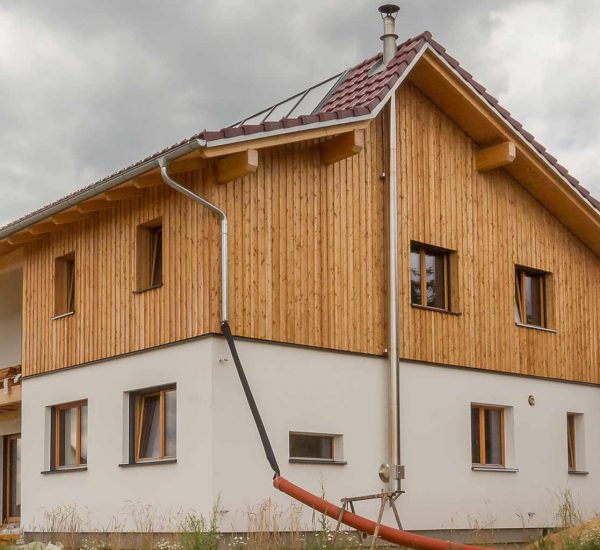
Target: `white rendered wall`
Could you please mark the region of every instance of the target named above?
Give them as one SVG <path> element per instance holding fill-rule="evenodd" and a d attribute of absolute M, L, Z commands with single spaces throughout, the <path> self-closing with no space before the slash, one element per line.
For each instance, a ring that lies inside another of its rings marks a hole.
<path fill-rule="evenodd" d="M 0 274 L 0 368 L 15 366 L 21 364 L 21 343 L 22 321 L 22 271 L 18 268 L 10 271 Z"/>
<path fill-rule="evenodd" d="M 212 345 L 210 340 L 200 340 L 186 344 L 168 347 L 43 376 L 25 379 L 23 383 L 22 422 L 22 498 L 23 502 L 22 523 L 26 530 L 38 530 L 49 525 L 44 515 L 63 507 L 75 506 L 78 514 L 86 520 L 83 528 L 111 528 L 114 517 L 122 529 L 135 529 L 134 514 L 138 520 L 154 515 L 156 530 L 173 528 L 173 521 L 166 521 L 182 512 L 208 510 L 212 504 L 212 460 L 211 383 Z M 124 392 L 171 383 L 177 383 L 177 463 L 128 467 L 118 467 L 124 460 L 124 435 L 127 431 L 124 421 Z M 88 399 L 88 471 L 42 474 L 49 466 L 48 431 L 46 423 L 47 407 L 80 399 Z M 147 504 L 152 507 L 148 512 L 138 513 Z"/>
<path fill-rule="evenodd" d="M 270 470 L 225 341 L 212 337 L 23 381 L 23 512 L 25 528 L 39 525 L 44 511 L 70 504 L 89 514 L 91 527 L 102 528 L 123 511 L 128 501 L 153 507 L 166 517 L 191 509 L 206 515 L 215 501 L 220 498 L 223 530 L 244 530 L 248 525 L 246 514 L 270 497 L 281 512 L 287 510 L 292 500 L 272 489 Z M 571 487 L 576 503 L 585 514 L 600 510 L 600 493 L 594 489 L 600 470 L 600 388 L 412 363 L 401 366 L 403 461 L 406 467 L 405 494 L 398 500 L 404 525 L 407 529 L 464 529 L 477 524 L 494 528 L 552 526 L 560 492 Z M 238 349 L 285 478 L 338 503 L 341 497 L 373 493 L 383 487 L 376 474 L 386 454 L 387 364 L 385 359 L 239 340 Z M 118 468 L 123 459 L 123 391 L 176 382 L 178 407 L 177 464 Z M 65 474 L 40 474 L 47 466 L 45 414 L 47 406 L 84 398 L 89 400 L 89 471 Z M 517 473 L 471 471 L 470 403 L 507 405 L 508 463 Z M 345 466 L 288 463 L 288 431 L 343 434 Z M 567 474 L 566 412 L 584 413 L 586 477 Z M 357 508 L 372 518 L 376 514 L 376 504 Z M 305 510 L 303 526 L 310 529 L 312 512 Z M 535 396 L 535 407 L 528 405 L 529 394 Z"/>

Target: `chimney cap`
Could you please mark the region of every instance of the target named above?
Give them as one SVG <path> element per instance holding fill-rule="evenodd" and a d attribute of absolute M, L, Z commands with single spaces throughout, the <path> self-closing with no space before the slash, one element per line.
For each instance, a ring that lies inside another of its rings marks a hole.
<path fill-rule="evenodd" d="M 395 4 L 382 4 L 378 9 L 378 10 L 382 15 L 382 17 L 386 16 L 390 16 L 394 17 L 400 10 L 399 6 Z"/>

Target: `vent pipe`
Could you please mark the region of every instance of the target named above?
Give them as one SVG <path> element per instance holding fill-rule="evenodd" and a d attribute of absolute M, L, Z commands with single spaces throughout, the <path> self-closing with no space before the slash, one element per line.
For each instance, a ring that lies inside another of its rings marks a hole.
<path fill-rule="evenodd" d="M 383 65 L 387 65 L 395 56 L 397 51 L 397 42 L 398 36 L 396 33 L 395 24 L 396 16 L 400 9 L 396 4 L 385 4 L 378 7 L 383 21 L 384 27 L 384 33 L 381 37 L 383 44 Z"/>

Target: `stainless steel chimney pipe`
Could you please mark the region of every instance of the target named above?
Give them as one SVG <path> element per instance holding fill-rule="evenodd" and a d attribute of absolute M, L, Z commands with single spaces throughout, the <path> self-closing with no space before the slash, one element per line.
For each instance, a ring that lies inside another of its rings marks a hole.
<path fill-rule="evenodd" d="M 395 29 L 395 20 L 400 8 L 394 4 L 385 4 L 379 7 L 379 11 L 382 17 L 384 25 L 384 33 L 381 37 L 383 44 L 383 65 L 387 65 L 394 57 L 397 51 L 397 42 L 398 36 Z"/>

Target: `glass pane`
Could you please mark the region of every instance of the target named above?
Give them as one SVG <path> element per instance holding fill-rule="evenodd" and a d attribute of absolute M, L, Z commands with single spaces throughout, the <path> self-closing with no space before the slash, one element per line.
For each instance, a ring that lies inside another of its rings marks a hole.
<path fill-rule="evenodd" d="M 420 255 L 419 251 L 411 251 L 410 258 L 410 266 L 411 288 L 411 303 L 413 304 L 422 305 L 421 290 L 421 278 Z"/>
<path fill-rule="evenodd" d="M 541 291 L 541 276 L 537 275 L 525 274 L 526 296 L 526 305 L 527 323 L 533 325 L 542 326 L 542 311 L 541 302 L 542 298 Z"/>
<path fill-rule="evenodd" d="M 573 415 L 567 415 L 567 433 L 568 455 L 568 467 L 573 470 L 576 469 L 576 462 L 575 439 L 575 419 Z"/>
<path fill-rule="evenodd" d="M 165 455 L 169 457 L 176 457 L 176 390 L 169 390 L 165 392 Z"/>
<path fill-rule="evenodd" d="M 444 260 L 444 255 L 427 252 L 425 257 L 426 271 L 426 280 L 427 306 L 445 309 Z"/>
<path fill-rule="evenodd" d="M 316 459 L 333 460 L 333 436 L 327 436 L 306 435 L 298 434 L 290 434 L 290 457 L 297 458 L 309 458 Z"/>
<path fill-rule="evenodd" d="M 80 415 L 80 464 L 87 464 L 87 431 L 88 409 L 87 405 L 82 405 Z"/>
<path fill-rule="evenodd" d="M 161 454 L 160 447 L 160 399 L 159 395 L 154 395 L 150 396 L 144 396 L 139 398 L 141 405 L 141 421 L 139 439 L 139 458 L 160 458 Z"/>
<path fill-rule="evenodd" d="M 162 284 L 162 228 L 159 227 L 153 230 L 151 239 L 152 253 L 152 261 L 151 272 L 152 274 L 150 283 L 152 287 Z"/>
<path fill-rule="evenodd" d="M 67 409 L 63 409 L 59 411 L 59 462 L 58 466 L 73 466 L 77 464 L 76 459 L 77 431 L 77 422 L 76 407 Z"/>
<path fill-rule="evenodd" d="M 480 464 L 480 422 L 479 409 L 475 407 L 471 407 L 471 433 L 472 455 L 472 464 Z"/>
<path fill-rule="evenodd" d="M 21 476 L 21 442 L 20 438 L 11 438 L 9 441 L 8 457 L 9 461 L 9 471 L 10 479 L 8 480 L 9 484 L 9 505 L 8 515 L 12 518 L 20 518 L 21 512 L 20 478 Z"/>
<path fill-rule="evenodd" d="M 521 284 L 521 272 L 516 270 L 515 281 L 515 318 L 518 323 L 522 323 L 524 322 L 521 316 L 522 293 Z"/>
<path fill-rule="evenodd" d="M 484 413 L 485 431 L 485 450 L 486 464 L 503 465 L 502 454 L 502 411 L 499 409 L 485 409 Z"/>

